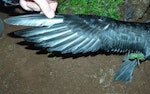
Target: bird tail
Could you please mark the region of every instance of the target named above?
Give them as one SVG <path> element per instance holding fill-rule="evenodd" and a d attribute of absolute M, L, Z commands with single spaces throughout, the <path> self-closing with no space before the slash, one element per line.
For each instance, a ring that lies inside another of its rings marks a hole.
<path fill-rule="evenodd" d="M 119 81 L 126 81 L 124 82 L 129 83 L 132 81 L 133 75 L 132 77 L 133 73 L 133 72 L 135 68 L 138 63 L 138 61 L 136 59 L 132 60 L 129 59 L 129 56 L 126 56 L 124 59 L 124 63 L 123 64 L 116 74 L 114 78 L 114 80 Z"/>

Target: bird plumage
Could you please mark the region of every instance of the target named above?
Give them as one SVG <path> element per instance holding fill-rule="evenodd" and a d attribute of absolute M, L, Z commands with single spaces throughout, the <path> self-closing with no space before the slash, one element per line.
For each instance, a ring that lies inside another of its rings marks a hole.
<path fill-rule="evenodd" d="M 0 20 L 0 39 L 2 36 L 4 27 L 3 29 L 3 23 L 1 19 Z"/>
<path fill-rule="evenodd" d="M 115 20 L 114 19 L 102 16 L 88 15 L 63 14 L 59 14 L 57 15 L 52 19 L 46 18 L 44 15 L 40 14 L 32 14 L 28 15 L 25 15 L 13 17 L 6 19 L 5 22 L 11 24 L 16 25 L 31 26 L 35 26 L 29 29 L 21 30 L 14 33 L 19 36 L 24 37 L 26 41 L 35 43 L 35 45 L 39 47 L 43 47 L 47 49 L 47 51 L 60 51 L 63 53 L 72 53 L 74 54 L 82 52 L 83 53 L 90 52 L 94 52 L 99 50 L 103 50 L 107 52 L 125 53 L 126 52 L 135 52 L 133 53 L 139 52 L 143 53 L 145 57 L 144 58 L 143 60 L 149 58 L 150 54 L 150 43 L 149 45 L 150 39 L 150 23 L 149 23 L 127 22 Z M 132 81 L 132 75 L 131 75 L 137 63 L 133 63 L 136 61 L 130 61 L 129 58 L 126 58 L 125 62 L 122 68 L 118 73 L 115 78 L 117 80 L 122 80 L 128 82 Z M 133 62 L 132 66 L 131 66 L 130 62 Z M 130 68 L 130 71 L 125 70 Z M 129 66 L 124 66 L 127 65 Z"/>

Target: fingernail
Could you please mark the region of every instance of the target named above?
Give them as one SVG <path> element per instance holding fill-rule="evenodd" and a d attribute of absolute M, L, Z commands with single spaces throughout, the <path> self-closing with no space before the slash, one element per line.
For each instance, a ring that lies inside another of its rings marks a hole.
<path fill-rule="evenodd" d="M 51 12 L 46 15 L 48 18 L 53 18 L 55 15 L 55 13 L 53 12 Z"/>

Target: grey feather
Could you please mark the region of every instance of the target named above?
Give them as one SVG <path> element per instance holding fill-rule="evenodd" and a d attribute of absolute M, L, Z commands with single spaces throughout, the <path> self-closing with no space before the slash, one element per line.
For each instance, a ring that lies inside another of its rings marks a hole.
<path fill-rule="evenodd" d="M 56 19 L 52 19 L 46 18 L 44 15 L 38 14 L 34 15 L 26 15 L 14 17 L 6 19 L 5 22 L 11 24 L 16 25 L 31 26 L 49 26 L 49 27 L 57 23 L 62 23 L 63 21 L 63 17 L 61 16 L 56 16 Z"/>
<path fill-rule="evenodd" d="M 1 38 L 4 30 L 4 29 L 2 20 L 0 18 L 0 36 Z"/>
<path fill-rule="evenodd" d="M 133 76 L 133 72 L 138 63 L 138 61 L 136 59 L 131 61 L 131 59 L 130 61 L 128 56 L 125 57 L 123 62 L 124 62 L 116 74 L 114 79 L 116 80 L 125 81 L 127 82 L 125 83 L 130 83 L 132 80 Z"/>

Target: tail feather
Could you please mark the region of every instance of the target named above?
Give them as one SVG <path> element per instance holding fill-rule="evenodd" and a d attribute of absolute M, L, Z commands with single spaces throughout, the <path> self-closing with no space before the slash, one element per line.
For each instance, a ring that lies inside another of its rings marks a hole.
<path fill-rule="evenodd" d="M 125 57 L 123 65 L 121 67 L 115 76 L 115 78 L 114 79 L 118 81 L 126 81 L 124 82 L 129 83 L 132 81 L 133 75 L 132 77 L 133 73 L 133 72 L 135 68 L 138 63 L 136 59 L 132 61 L 131 60 L 130 61 L 128 57 L 129 56 Z"/>

